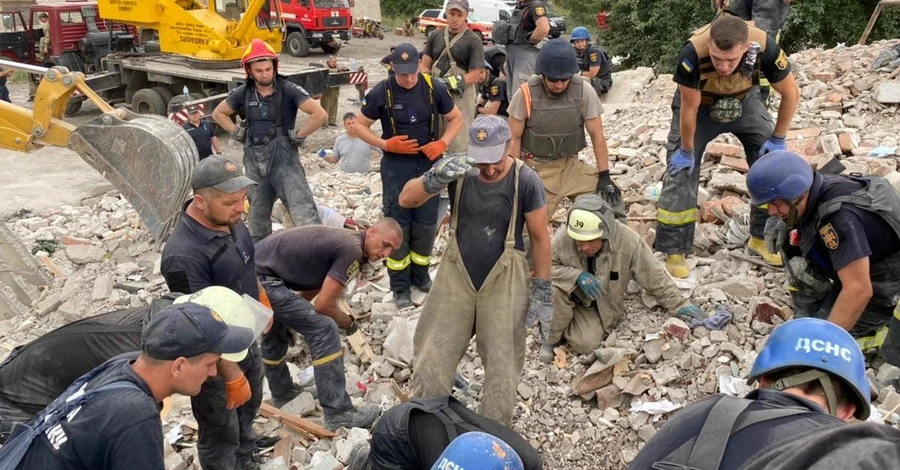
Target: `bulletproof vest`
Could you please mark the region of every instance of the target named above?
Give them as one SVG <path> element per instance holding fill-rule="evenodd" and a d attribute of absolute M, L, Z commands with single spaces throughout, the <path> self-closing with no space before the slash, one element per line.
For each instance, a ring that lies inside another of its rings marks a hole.
<path fill-rule="evenodd" d="M 516 45 L 522 45 L 528 43 L 527 39 L 532 31 L 524 31 L 524 13 L 534 7 L 530 3 L 526 5 L 516 5 L 510 18 L 510 31 L 514 33 L 511 39 L 511 44 Z"/>
<path fill-rule="evenodd" d="M 247 119 L 251 142 L 255 145 L 264 144 L 278 135 L 287 135 L 291 129 L 284 128 L 282 121 L 282 103 L 284 92 L 285 78 L 277 74 L 275 81 L 275 92 L 267 105 L 263 103 L 252 82 L 248 81 L 245 89 L 244 112 Z M 266 121 L 272 124 L 266 136 L 253 135 L 252 131 L 254 124 L 262 121 Z"/>
<path fill-rule="evenodd" d="M 710 25 L 708 24 L 695 31 L 689 41 L 694 46 L 700 62 L 694 66 L 699 67 L 700 77 L 701 105 L 712 105 L 718 98 L 729 96 L 740 100 L 755 87 L 759 85 L 759 71 L 766 46 L 767 37 L 765 31 L 755 27 L 748 21 L 749 32 L 747 41 L 759 43 L 760 48 L 753 74 L 748 76 L 743 74 L 738 70 L 727 76 L 719 74 L 713 65 L 709 54 Z"/>
<path fill-rule="evenodd" d="M 526 105 L 530 110 L 522 139 L 522 148 L 537 158 L 554 160 L 576 154 L 587 145 L 585 133 L 582 102 L 584 81 L 580 76 L 576 75 L 571 78 L 567 89 L 562 96 L 550 98 L 543 88 L 541 76 L 532 77 L 521 86 L 524 93 L 530 96 L 530 106 L 526 101 Z"/>

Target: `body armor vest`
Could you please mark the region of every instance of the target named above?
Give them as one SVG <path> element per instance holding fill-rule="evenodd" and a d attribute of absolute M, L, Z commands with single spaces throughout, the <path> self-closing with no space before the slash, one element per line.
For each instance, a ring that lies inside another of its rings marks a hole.
<path fill-rule="evenodd" d="M 694 46 L 700 62 L 695 66 L 699 67 L 700 77 L 701 105 L 711 105 L 720 97 L 733 97 L 740 100 L 755 87 L 759 85 L 759 70 L 766 47 L 767 37 L 765 31 L 748 24 L 748 41 L 757 43 L 761 46 L 753 73 L 748 76 L 741 73 L 739 69 L 727 76 L 719 74 L 713 65 L 709 54 L 710 25 L 708 24 L 695 31 L 689 41 Z"/>
<path fill-rule="evenodd" d="M 532 77 L 521 86 L 523 92 L 530 96 L 530 100 L 526 98 L 526 106 L 529 110 L 522 139 L 522 148 L 537 158 L 554 160 L 576 154 L 587 146 L 583 114 L 583 88 L 585 81 L 582 77 L 574 75 L 562 97 L 551 98 L 544 89 L 541 76 Z"/>
<path fill-rule="evenodd" d="M 275 91 L 268 103 L 263 103 L 262 98 L 257 92 L 254 83 L 248 80 L 245 90 L 245 104 L 244 109 L 250 133 L 250 141 L 255 145 L 264 144 L 279 135 L 287 135 L 292 129 L 285 129 L 282 122 L 282 102 L 284 94 L 285 78 L 276 75 L 275 84 Z M 266 135 L 254 135 L 252 131 L 254 124 L 262 121 L 268 121 L 272 123 Z"/>

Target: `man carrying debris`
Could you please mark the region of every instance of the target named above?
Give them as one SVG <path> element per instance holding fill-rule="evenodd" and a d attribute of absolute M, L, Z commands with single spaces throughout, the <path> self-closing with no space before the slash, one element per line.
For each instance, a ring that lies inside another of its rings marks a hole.
<path fill-rule="evenodd" d="M 656 468 L 687 468 L 735 470 L 766 448 L 821 429 L 843 427 L 844 423 L 853 419 L 865 420 L 870 415 L 870 388 L 865 372 L 865 359 L 853 338 L 838 326 L 820 319 L 803 318 L 787 321 L 772 332 L 752 367 L 748 380 L 759 384 L 758 389 L 741 398 L 717 394 L 690 405 L 676 414 L 655 434 L 631 463 L 628 469 L 641 470 Z"/>
<path fill-rule="evenodd" d="M 437 226 L 439 200 L 435 199 L 415 209 L 402 208 L 398 203 L 398 198 L 407 181 L 422 176 L 446 150 L 462 127 L 463 118 L 444 84 L 428 75 L 419 73 L 418 53 L 413 45 L 403 43 L 394 48 L 391 62 L 394 73 L 371 90 L 364 101 L 361 115 L 357 117 L 356 130 L 360 138 L 369 144 L 384 150 L 381 168 L 383 211 L 385 216 L 397 220 L 403 229 L 403 237 L 399 249 L 388 257 L 386 262 L 395 304 L 401 309 L 412 306 L 411 286 L 427 293 L 431 288 L 432 282 L 428 272 L 430 257 Z M 382 136 L 377 136 L 369 129 L 376 120 L 381 120 Z M 447 127 L 440 134 L 440 120 L 443 116 Z"/>
<path fill-rule="evenodd" d="M 736 16 L 724 13 L 710 24 L 697 30 L 683 49 L 673 78 L 679 85 L 672 103 L 673 115 L 668 140 L 668 167 L 658 203 L 658 233 L 655 248 L 666 255 L 666 268 L 676 278 L 686 278 L 690 275 L 685 256 L 692 251 L 697 211 L 697 197 L 702 157 L 707 144 L 722 133 L 732 133 L 742 142 L 748 163 L 752 166 L 758 157 L 772 151 L 786 149 L 785 138 L 799 100 L 799 91 L 786 55 L 764 31 L 751 26 Z M 778 266 L 782 265 L 781 257 L 767 249 L 763 237 L 767 216 L 764 210 L 752 206 L 748 250 L 762 257 L 767 263 Z M 759 96 L 759 74 L 762 70 L 781 97 L 777 121 L 773 127 L 771 116 Z"/>
<path fill-rule="evenodd" d="M 527 165 L 536 170 L 546 188 L 548 216 L 552 217 L 561 199 L 588 193 L 599 193 L 623 216 L 625 211 L 620 191 L 610 177 L 607 146 L 601 117 L 602 109 L 598 95 L 586 80 L 580 76 L 576 54 L 572 46 L 563 39 L 553 39 L 541 49 L 535 68 L 537 76 L 529 78 L 515 93 L 508 109 L 512 138 L 511 155 L 517 157 L 525 152 Z M 578 159 L 578 152 L 587 147 L 585 131 L 590 135 L 596 168 Z"/>
<path fill-rule="evenodd" d="M 480 36 L 468 28 L 468 19 L 469 7 L 468 0 L 450 0 L 446 5 L 447 27 L 430 35 L 426 43 L 422 60 L 419 66 L 420 71 L 441 79 L 446 84 L 456 106 L 462 114 L 464 130 L 470 128 L 476 112 L 478 86 L 485 63 L 483 46 Z M 458 132 L 446 152 L 453 154 L 466 152 L 468 144 L 468 132 Z"/>
<path fill-rule="evenodd" d="M 320 224 L 313 196 L 300 161 L 298 151 L 308 136 L 325 124 L 329 114 L 305 90 L 278 75 L 278 57 L 272 48 L 262 40 L 254 39 L 247 48 L 241 61 L 247 75 L 247 83 L 237 87 L 213 110 L 213 119 L 238 142 L 244 145 L 244 165 L 250 178 L 257 184 L 248 194 L 251 203 L 248 223 L 253 241 L 258 241 L 271 234 L 271 215 L 275 199 L 279 197 L 287 207 L 294 225 Z M 309 115 L 308 119 L 296 133 L 294 128 L 298 109 Z M 231 116 L 243 110 L 247 119 L 239 125 L 232 121 Z"/>
<path fill-rule="evenodd" d="M 377 404 L 358 409 L 353 406 L 345 388 L 343 351 L 338 328 L 343 329 L 348 337 L 359 329 L 353 318 L 339 307 L 338 301 L 346 285 L 366 261 L 379 261 L 397 249 L 403 241 L 403 231 L 394 219 L 384 218 L 362 232 L 352 232 L 344 229 L 320 226 L 306 226 L 280 231 L 257 245 L 256 269 L 273 308 L 275 323 L 272 330 L 263 338 L 263 355 L 266 366 L 266 374 L 274 405 L 280 407 L 301 393 L 302 389 L 293 382 L 284 359 L 295 330 L 303 336 L 310 350 L 319 401 L 324 412 L 325 425 L 332 431 L 340 427 L 368 427 L 378 417 L 380 409 Z"/>
<path fill-rule="evenodd" d="M 258 299 L 260 295 L 254 264 L 254 247 L 248 228 L 240 221 L 248 189 L 255 183 L 244 175 L 241 167 L 223 156 L 213 155 L 203 160 L 194 168 L 191 181 L 194 197 L 184 205 L 183 212 L 162 253 L 161 270 L 170 291 L 192 294 L 210 286 L 226 287 L 237 293 Z M 192 400 L 194 415 L 200 427 L 199 458 L 204 469 L 236 469 L 251 458 L 255 450 L 256 437 L 252 425 L 262 401 L 263 367 L 259 348 L 254 342 L 247 357 L 238 363 L 222 360 L 219 364 L 219 376 L 204 383 L 202 393 Z M 236 406 L 227 406 L 232 401 Z"/>
<path fill-rule="evenodd" d="M 505 44 L 506 62 L 506 75 L 511 90 L 516 90 L 521 84 L 526 82 L 536 71 L 536 62 L 539 51 L 536 45 L 546 38 L 550 30 L 550 25 L 545 4 L 539 0 L 517 0 L 515 7 L 508 25 L 508 38 L 502 38 L 501 44 Z"/>
<path fill-rule="evenodd" d="M 795 307 L 795 315 L 827 319 L 849 331 L 863 350 L 881 348 L 881 356 L 890 364 L 900 367 L 900 309 L 895 309 L 900 290 L 900 196 L 884 178 L 828 175 L 813 171 L 803 158 L 791 152 L 779 151 L 761 158 L 748 174 L 747 185 L 753 206 L 767 205 L 769 214 L 782 220 L 769 225 L 766 238 L 771 250 L 782 250 L 788 259 L 785 272 Z"/>
<path fill-rule="evenodd" d="M 542 184 L 536 173 L 509 154 L 511 137 L 508 123 L 496 116 L 478 116 L 470 130 L 468 156 L 445 157 L 421 177 L 407 183 L 399 198 L 402 207 L 418 207 L 449 186 L 451 201 L 450 241 L 435 279 L 435 286 L 425 302 L 414 338 L 415 365 L 412 377 L 413 395 L 423 397 L 450 395 L 456 370 L 474 333 L 478 351 L 485 367 L 484 395 L 479 413 L 507 425 L 511 424 L 516 402 L 516 389 L 524 362 L 526 326 L 540 319 L 542 336 L 547 336 L 553 308 L 550 285 L 550 242 Z M 531 242 L 534 267 L 529 304 L 528 282 L 530 277 L 525 257 L 522 233 L 526 225 Z"/>
<path fill-rule="evenodd" d="M 578 64 L 582 76 L 589 80 L 592 86 L 599 96 L 608 92 L 612 85 L 612 76 L 613 64 L 609 56 L 603 48 L 598 45 L 591 44 L 591 37 L 588 31 L 585 27 L 575 27 L 570 37 L 570 41 L 575 49 L 578 57 Z"/>
<path fill-rule="evenodd" d="M 8 468 L 52 470 L 78 468 L 103 469 L 164 469 L 164 440 L 159 416 L 162 400 L 175 393 L 191 396 L 199 394 L 204 380 L 216 376 L 220 354 L 243 352 L 253 341 L 253 330 L 227 325 L 213 309 L 192 303 L 165 308 L 143 328 L 140 353 L 117 357 L 92 370 L 78 379 L 55 401 L 26 425 L 18 427 L 0 451 L 0 466 Z"/>
<path fill-rule="evenodd" d="M 577 353 L 586 354 L 600 347 L 603 340 L 625 314 L 625 290 L 632 279 L 654 296 L 663 308 L 686 321 L 704 318 L 703 312 L 696 306 L 689 304 L 645 242 L 628 226 L 616 220 L 614 212 L 599 195 L 588 194 L 577 197 L 568 216 L 566 229 L 557 231 L 552 242 L 552 272 L 554 312 L 550 335 L 540 350 L 540 360 L 548 364 L 553 360 L 555 347 L 564 339 Z"/>

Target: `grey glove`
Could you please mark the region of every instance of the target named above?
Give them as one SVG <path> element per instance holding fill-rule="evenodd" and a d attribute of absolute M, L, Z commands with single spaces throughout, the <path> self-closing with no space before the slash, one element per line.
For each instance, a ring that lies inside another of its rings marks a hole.
<path fill-rule="evenodd" d="M 230 133 L 232 140 L 240 143 L 244 143 L 246 139 L 246 128 L 242 124 L 238 124 L 236 128 Z"/>
<path fill-rule="evenodd" d="M 480 172 L 478 168 L 474 166 L 474 160 L 464 155 L 444 157 L 439 161 L 429 170 L 423 174 L 423 183 L 425 191 L 431 194 L 435 194 L 439 192 L 450 183 L 461 178 L 472 176 L 477 176 Z"/>
<path fill-rule="evenodd" d="M 553 305 L 551 287 L 551 281 L 547 279 L 532 278 L 532 286 L 530 306 L 526 318 L 526 327 L 532 327 L 536 321 L 540 320 L 540 328 L 542 341 L 546 342 L 549 335 L 553 311 Z"/>
<path fill-rule="evenodd" d="M 782 251 L 788 236 L 790 230 L 784 221 L 777 217 L 769 217 L 766 222 L 764 232 L 764 237 L 767 249 L 769 253 L 778 253 Z"/>
<path fill-rule="evenodd" d="M 298 148 L 298 149 L 302 147 L 307 137 L 303 137 L 299 136 L 295 133 L 292 132 L 289 137 L 291 144 Z"/>

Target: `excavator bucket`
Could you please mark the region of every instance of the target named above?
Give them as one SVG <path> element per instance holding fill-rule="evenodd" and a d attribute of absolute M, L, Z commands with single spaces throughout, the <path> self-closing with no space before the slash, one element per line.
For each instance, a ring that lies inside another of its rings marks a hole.
<path fill-rule="evenodd" d="M 160 116 L 142 115 L 120 108 L 102 115 L 74 130 L 69 138 L 68 147 L 77 153 L 116 187 L 134 207 L 146 227 L 153 235 L 158 246 L 164 241 L 177 220 L 183 203 L 189 195 L 191 171 L 198 161 L 197 149 L 189 135 L 177 124 Z"/>

